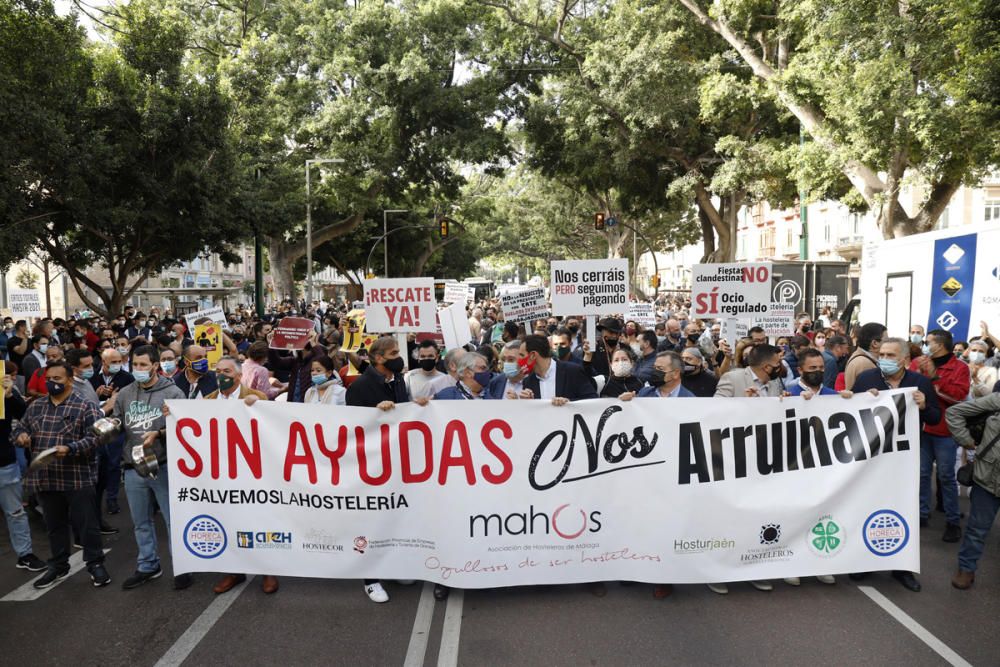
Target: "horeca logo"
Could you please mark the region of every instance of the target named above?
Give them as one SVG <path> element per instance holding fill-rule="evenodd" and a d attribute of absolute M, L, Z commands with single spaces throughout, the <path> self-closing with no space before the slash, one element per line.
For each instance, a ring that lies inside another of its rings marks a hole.
<path fill-rule="evenodd" d="M 877 556 L 891 556 L 902 550 L 908 542 L 909 536 L 909 528 L 907 522 L 898 512 L 887 509 L 874 511 L 865 521 L 863 527 L 863 539 L 868 549 Z"/>
<path fill-rule="evenodd" d="M 225 530 L 221 523 L 213 517 L 204 514 L 195 517 L 188 522 L 183 533 L 183 541 L 189 552 L 198 557 L 208 559 L 215 558 L 225 550 L 228 541 Z"/>

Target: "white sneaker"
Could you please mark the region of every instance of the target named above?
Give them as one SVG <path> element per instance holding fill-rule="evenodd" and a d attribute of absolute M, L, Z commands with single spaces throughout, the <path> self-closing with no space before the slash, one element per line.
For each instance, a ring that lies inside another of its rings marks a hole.
<path fill-rule="evenodd" d="M 728 594 L 729 591 L 727 583 L 710 583 L 706 585 L 711 591 L 717 594 L 722 595 Z"/>
<path fill-rule="evenodd" d="M 754 581 L 751 581 L 752 586 L 758 590 L 766 592 L 773 590 L 773 584 L 769 581 L 758 580 Z"/>
<path fill-rule="evenodd" d="M 789 578 L 784 578 L 784 582 L 789 585 L 794 586 L 800 586 L 801 582 L 800 577 L 787 577 Z"/>
<path fill-rule="evenodd" d="M 379 581 L 370 585 L 365 585 L 365 592 L 372 601 L 376 603 L 385 603 L 389 601 L 389 597 Z"/>
<path fill-rule="evenodd" d="M 397 580 L 397 583 L 401 585 L 407 586 L 415 584 L 415 580 L 411 579 L 405 579 L 403 580 Z"/>
<path fill-rule="evenodd" d="M 836 578 L 832 575 L 818 575 L 817 578 L 821 583 L 831 585 L 836 584 Z"/>

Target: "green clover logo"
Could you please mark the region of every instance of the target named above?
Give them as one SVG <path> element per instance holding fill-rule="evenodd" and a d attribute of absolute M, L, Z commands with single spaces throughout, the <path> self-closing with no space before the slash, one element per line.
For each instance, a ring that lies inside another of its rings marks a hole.
<path fill-rule="evenodd" d="M 838 524 L 831 520 L 824 521 L 820 520 L 811 530 L 812 536 L 812 546 L 818 551 L 822 553 L 833 553 L 841 546 L 842 540 L 838 535 L 841 530 Z"/>

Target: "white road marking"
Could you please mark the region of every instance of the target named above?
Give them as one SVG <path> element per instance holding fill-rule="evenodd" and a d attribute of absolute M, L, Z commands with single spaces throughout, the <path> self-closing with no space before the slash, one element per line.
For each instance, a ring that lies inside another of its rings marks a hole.
<path fill-rule="evenodd" d="M 226 593 L 220 595 L 214 600 L 156 663 L 154 667 L 176 667 L 182 664 L 185 660 L 250 583 L 255 579 L 254 575 L 249 575 L 246 580 Z"/>
<path fill-rule="evenodd" d="M 458 663 L 458 655 L 464 596 L 464 591 L 460 589 L 452 589 L 448 600 L 443 624 L 442 635 L 438 658 L 438 667 L 455 667 Z"/>
<path fill-rule="evenodd" d="M 435 602 L 433 595 L 433 584 L 429 582 L 424 582 L 404 663 L 404 667 L 423 667 L 434 610 Z"/>
<path fill-rule="evenodd" d="M 46 593 L 61 585 L 67 580 L 86 566 L 86 564 L 83 560 L 83 551 L 78 551 L 71 555 L 68 561 L 70 566 L 69 573 L 66 577 L 47 588 L 43 589 L 35 589 L 32 584 L 46 574 L 42 572 L 26 583 L 0 599 L 0 602 L 23 602 L 36 600 Z M 104 549 L 106 555 L 111 549 Z"/>
<path fill-rule="evenodd" d="M 953 667 L 972 667 L 971 664 L 918 623 L 876 589 L 869 586 L 858 586 L 857 588 L 882 608 L 891 616 L 909 630 Z"/>

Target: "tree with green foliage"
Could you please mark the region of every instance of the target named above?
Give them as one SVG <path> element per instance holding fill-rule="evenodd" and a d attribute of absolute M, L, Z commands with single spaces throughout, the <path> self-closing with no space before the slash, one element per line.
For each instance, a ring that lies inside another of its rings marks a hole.
<path fill-rule="evenodd" d="M 20 216 L 27 212 L 28 220 L 12 220 L 8 209 L 0 240 L 6 262 L 38 249 L 63 269 L 89 308 L 107 317 L 118 313 L 147 276 L 207 250 L 224 254 L 243 232 L 229 212 L 233 161 L 226 130 L 227 102 L 213 81 L 200 79 L 184 66 L 186 34 L 169 15 L 160 15 L 137 3 L 119 8 L 113 43 L 87 45 L 72 19 L 58 18 L 49 3 L 19 4 L 12 12 L 24 20 L 15 39 L 3 39 L 1 49 L 17 52 L 24 62 L 38 61 L 27 74 L 70 83 L 71 96 L 56 107 L 56 117 L 48 122 L 52 134 L 35 143 L 22 143 L 23 165 L 5 200 L 21 198 Z M 52 54 L 53 45 L 42 40 L 25 42 L 22 37 L 35 33 L 64 35 L 61 53 Z M 47 90 L 27 91 L 21 105 L 37 105 L 34 111 L 43 115 Z M 108 270 L 107 282 L 89 273 L 94 265 Z M 50 68 L 44 72 L 33 72 L 42 63 Z"/>
<path fill-rule="evenodd" d="M 815 145 L 811 164 L 802 165 L 803 176 L 811 172 L 824 187 L 838 172 L 848 179 L 854 191 L 848 203 L 865 205 L 877 213 L 879 227 L 885 239 L 931 230 L 960 185 L 973 185 L 997 162 L 1000 143 L 1000 109 L 996 84 L 1000 61 L 1000 31 L 997 4 L 991 0 L 902 0 L 896 3 L 873 0 L 714 0 L 675 0 L 713 34 L 720 36 L 811 136 Z M 899 196 L 908 177 L 925 188 L 926 195 L 917 211 L 906 211 Z"/>

